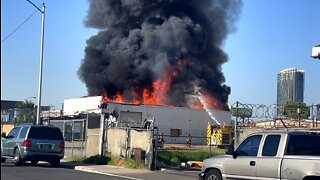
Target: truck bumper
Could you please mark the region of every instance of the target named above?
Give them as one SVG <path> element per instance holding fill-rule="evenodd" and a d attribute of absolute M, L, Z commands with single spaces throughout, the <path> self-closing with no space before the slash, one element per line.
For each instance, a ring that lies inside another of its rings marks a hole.
<path fill-rule="evenodd" d="M 205 174 L 203 172 L 199 174 L 199 180 L 204 180 Z"/>

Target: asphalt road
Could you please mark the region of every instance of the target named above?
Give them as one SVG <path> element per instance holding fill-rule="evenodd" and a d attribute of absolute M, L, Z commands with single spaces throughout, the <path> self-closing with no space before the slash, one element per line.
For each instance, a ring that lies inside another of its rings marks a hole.
<path fill-rule="evenodd" d="M 123 180 L 123 178 L 109 176 L 91 173 L 84 172 L 80 171 L 76 171 L 73 169 L 64 168 L 64 167 L 53 168 L 47 163 L 43 163 L 39 164 L 36 166 L 31 166 L 33 165 L 27 163 L 22 166 L 17 167 L 12 164 L 14 163 L 1 163 L 1 179 L 4 180 L 86 180 L 90 179 L 99 180 Z"/>
<path fill-rule="evenodd" d="M 127 174 L 120 176 L 113 176 L 111 175 L 90 173 L 90 172 L 77 171 L 69 167 L 63 166 L 63 165 L 57 168 L 52 168 L 49 163 L 41 162 L 36 166 L 32 166 L 30 163 L 26 163 L 22 166 L 14 166 L 14 164 L 10 162 L 1 163 L 1 179 L 4 180 L 65 180 L 86 180 L 90 179 L 99 180 L 123 180 L 127 179 L 136 180 L 160 180 L 164 179 L 168 180 L 172 179 L 177 180 L 181 179 L 184 180 L 192 180 L 197 179 L 196 176 L 192 176 L 183 174 L 175 174 L 158 171 L 151 171 L 147 173 L 139 174 Z"/>

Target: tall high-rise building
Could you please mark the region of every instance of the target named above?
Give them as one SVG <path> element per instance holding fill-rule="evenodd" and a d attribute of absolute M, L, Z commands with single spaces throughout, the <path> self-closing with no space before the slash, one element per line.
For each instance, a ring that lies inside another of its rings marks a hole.
<path fill-rule="evenodd" d="M 280 105 L 284 104 L 288 101 L 299 102 L 303 102 L 304 100 L 304 78 L 305 74 L 303 70 L 299 70 L 295 68 L 288 68 L 290 69 L 285 69 L 281 71 L 277 74 L 277 104 Z"/>

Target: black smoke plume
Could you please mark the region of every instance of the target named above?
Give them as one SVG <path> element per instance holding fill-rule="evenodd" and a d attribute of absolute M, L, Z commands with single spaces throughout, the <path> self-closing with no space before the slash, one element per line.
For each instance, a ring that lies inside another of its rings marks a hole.
<path fill-rule="evenodd" d="M 238 17 L 242 4 L 241 0 L 89 0 L 90 7 L 85 22 L 86 26 L 100 29 L 101 31 L 87 40 L 87 45 L 85 49 L 85 56 L 79 69 L 78 74 L 80 78 L 86 85 L 89 95 L 100 95 L 105 93 L 112 98 L 117 92 L 121 92 L 129 103 L 132 99 L 132 92 L 136 92 L 141 100 L 143 88 L 147 88 L 152 91 L 152 84 L 155 80 L 163 78 L 170 70 L 178 73 L 171 79 L 172 83 L 164 104 L 178 106 L 188 106 L 189 96 L 195 94 L 195 88 L 202 89 L 221 102 L 223 106 L 227 105 L 230 88 L 224 84 L 225 79 L 220 66 L 228 60 L 227 55 L 221 48 L 227 35 L 235 29 L 234 24 Z"/>

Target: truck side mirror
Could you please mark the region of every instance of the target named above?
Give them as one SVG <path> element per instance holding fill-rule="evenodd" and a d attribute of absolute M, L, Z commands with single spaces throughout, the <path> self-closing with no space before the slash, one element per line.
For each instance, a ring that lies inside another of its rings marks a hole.
<path fill-rule="evenodd" d="M 238 156 L 238 151 L 234 151 L 232 155 L 235 160 Z"/>
<path fill-rule="evenodd" d="M 228 147 L 226 154 L 231 155 L 232 155 L 234 159 L 236 159 L 238 155 L 238 151 L 234 150 L 234 148 L 235 147 L 232 146 Z"/>
<path fill-rule="evenodd" d="M 235 154 L 234 153 L 234 147 L 233 146 L 229 146 L 226 152 L 226 154 L 231 155 Z"/>

